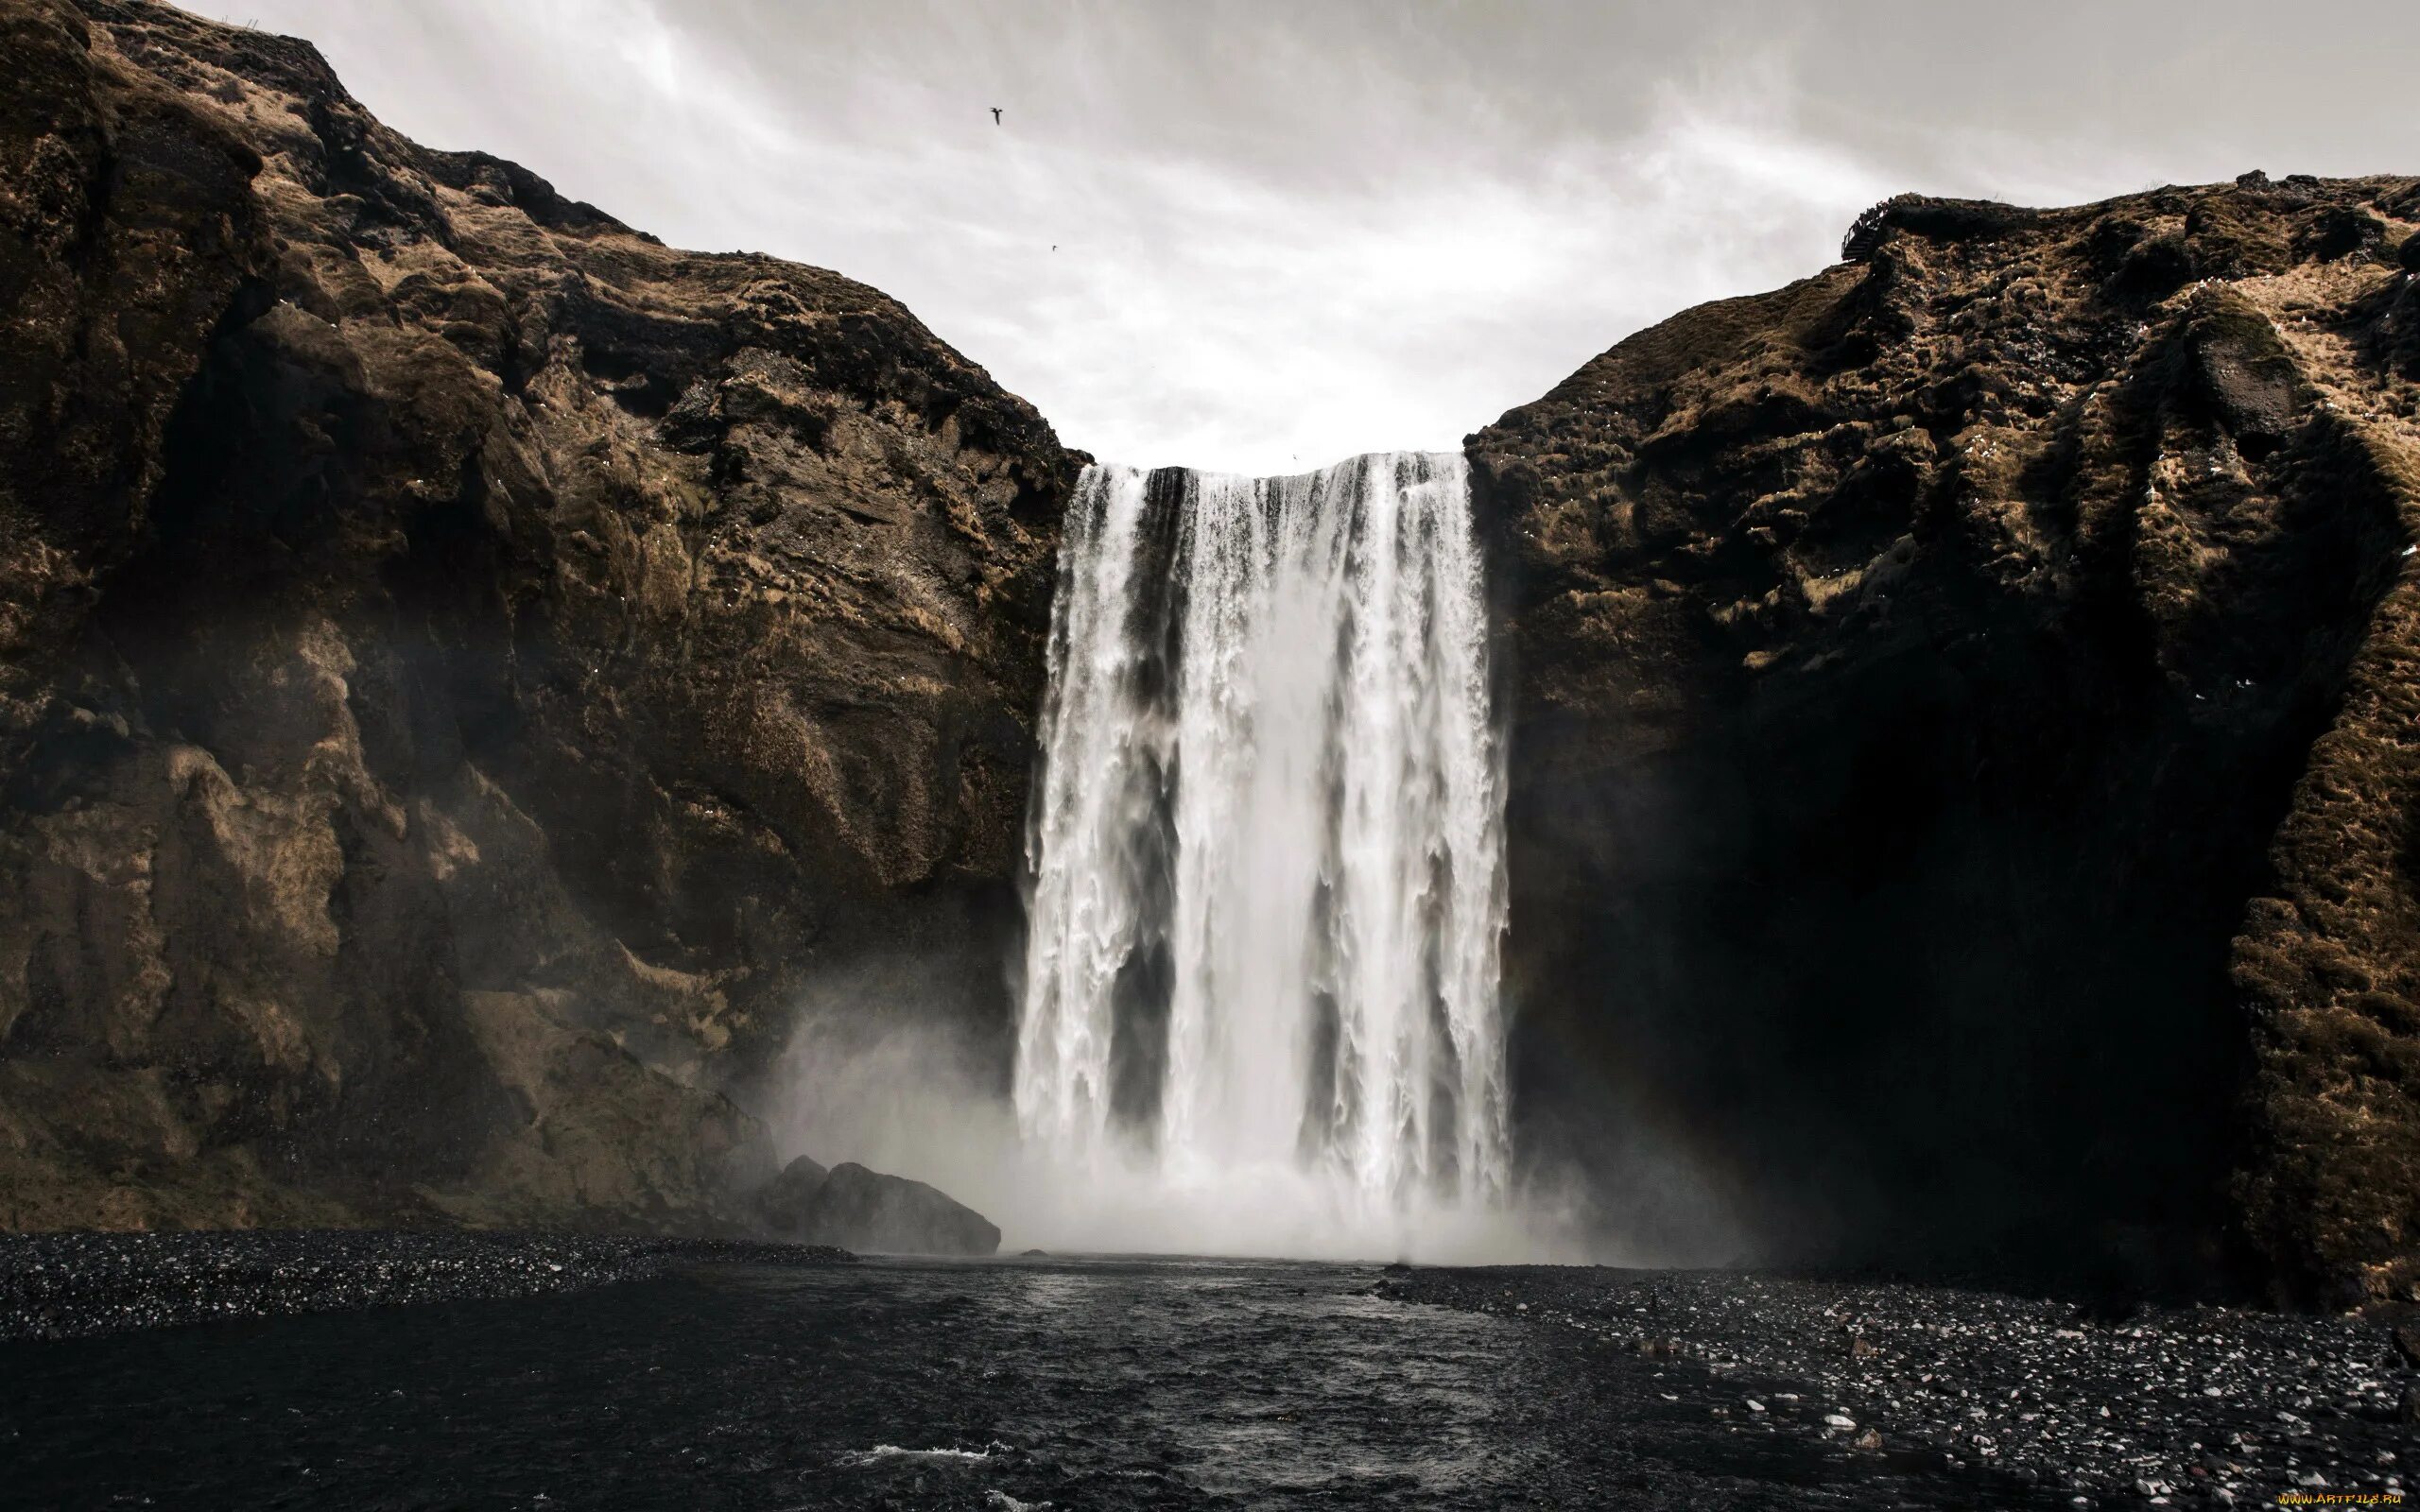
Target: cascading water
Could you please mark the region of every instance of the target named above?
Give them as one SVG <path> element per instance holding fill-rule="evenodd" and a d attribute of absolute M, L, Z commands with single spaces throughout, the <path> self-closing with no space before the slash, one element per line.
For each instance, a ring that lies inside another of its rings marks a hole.
<path fill-rule="evenodd" d="M 1339 1222 L 1414 1207 L 1483 1207 L 1502 1197 L 1509 1175 L 1504 1056 L 1496 981 L 1504 909 L 1501 765 L 1491 704 L 1481 576 L 1459 454 L 1377 454 L 1299 477 L 1258 479 L 1105 466 L 1086 469 L 1068 520 L 1042 728 L 1046 761 L 1028 838 L 1032 889 L 1013 1094 L 1023 1136 L 1068 1162 L 1139 1161 L 1175 1188 L 1222 1182 L 1252 1193 L 1276 1172 L 1310 1184 Z"/>

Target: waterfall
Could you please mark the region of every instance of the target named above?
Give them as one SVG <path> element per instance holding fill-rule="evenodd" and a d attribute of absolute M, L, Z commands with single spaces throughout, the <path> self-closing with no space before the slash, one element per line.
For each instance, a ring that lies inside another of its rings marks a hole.
<path fill-rule="evenodd" d="M 1263 479 L 1106 466 L 1085 469 L 1066 525 L 1041 730 L 1045 758 L 1028 829 L 1028 924 L 1013 1094 L 1024 1139 L 1070 1159 L 1122 1153 L 1177 1179 L 1286 1168 L 1307 1174 L 1348 1211 L 1492 1203 L 1503 1195 L 1509 1172 L 1504 1053 L 1496 972 L 1505 909 L 1500 747 L 1492 716 L 1483 593 L 1462 458 L 1457 454 L 1378 454 L 1301 476 Z"/>

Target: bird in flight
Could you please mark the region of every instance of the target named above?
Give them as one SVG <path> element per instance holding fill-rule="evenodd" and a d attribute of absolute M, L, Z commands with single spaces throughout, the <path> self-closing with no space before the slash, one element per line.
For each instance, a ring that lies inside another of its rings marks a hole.
<path fill-rule="evenodd" d="M 995 125 L 1001 124 L 1002 109 L 998 107 L 992 107 L 991 112 L 994 118 Z"/>

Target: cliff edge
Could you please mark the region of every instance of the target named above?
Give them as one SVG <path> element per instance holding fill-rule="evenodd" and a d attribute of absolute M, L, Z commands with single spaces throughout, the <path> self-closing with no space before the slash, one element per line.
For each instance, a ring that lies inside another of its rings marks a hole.
<path fill-rule="evenodd" d="M 1623 1154 L 1679 1151 L 1786 1255 L 2061 1273 L 2129 1288 L 2258 1283 L 2297 1300 L 2402 1297 L 2420 1281 L 2420 180 L 2265 178 L 2049 212 L 1908 197 L 1876 207 L 1849 233 L 1842 264 L 1778 292 L 1700 307 L 1625 341 L 1468 442 L 1480 506 L 1496 541 L 1513 694 L 1511 991 L 1521 1089 L 1536 1133 L 1618 1169 Z M 1614 1191 L 1608 1200 L 1652 1215 L 1656 1193 Z"/>
<path fill-rule="evenodd" d="M 772 1172 L 763 1129 L 726 1096 L 779 1048 L 792 995 L 838 943 L 960 963 L 971 1000 L 998 1006 L 1059 516 L 1077 467 L 1041 419 L 883 295 L 833 274 L 760 256 L 671 250 L 505 161 L 418 147 L 372 120 L 308 45 L 131 0 L 0 0 L 0 44 L 13 77 L 0 111 L 0 1227 L 171 1226 L 425 1221 L 709 1228 L 739 1221 L 725 1193 Z"/>

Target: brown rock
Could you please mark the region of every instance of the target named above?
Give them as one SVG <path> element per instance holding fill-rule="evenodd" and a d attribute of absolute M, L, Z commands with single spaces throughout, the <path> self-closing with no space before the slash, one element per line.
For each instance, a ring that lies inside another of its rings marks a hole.
<path fill-rule="evenodd" d="M 2420 228 L 2420 180 L 2267 181 L 2251 179 L 2047 212 L 1902 197 L 1860 219 L 1842 264 L 1777 292 L 1704 305 L 1630 338 L 1468 440 L 1478 510 L 1490 530 L 1512 681 L 1510 980 L 1525 1005 L 1513 1050 L 1538 1126 L 1614 1130 L 1582 1163 L 1631 1170 L 1638 1149 L 1695 1151 L 1774 1254 L 2071 1273 L 2114 1287 L 2219 1284 L 2234 1265 L 2311 1301 L 2397 1294 L 2420 1270 L 2420 289 L 2376 251 Z M 1655 1228 L 1625 1188 L 1623 1223 Z"/>
<path fill-rule="evenodd" d="M 1058 517 L 1078 465 L 1037 416 L 881 294 L 833 274 L 761 257 L 675 251 L 499 159 L 423 149 L 371 119 L 308 45 L 128 0 L 0 0 L 10 82 L 0 126 L 0 1226 L 459 1221 L 735 1228 L 770 1163 L 762 1127 L 731 1101 L 778 1051 L 804 978 L 858 950 L 919 960 L 925 990 L 995 1033 Z"/>

